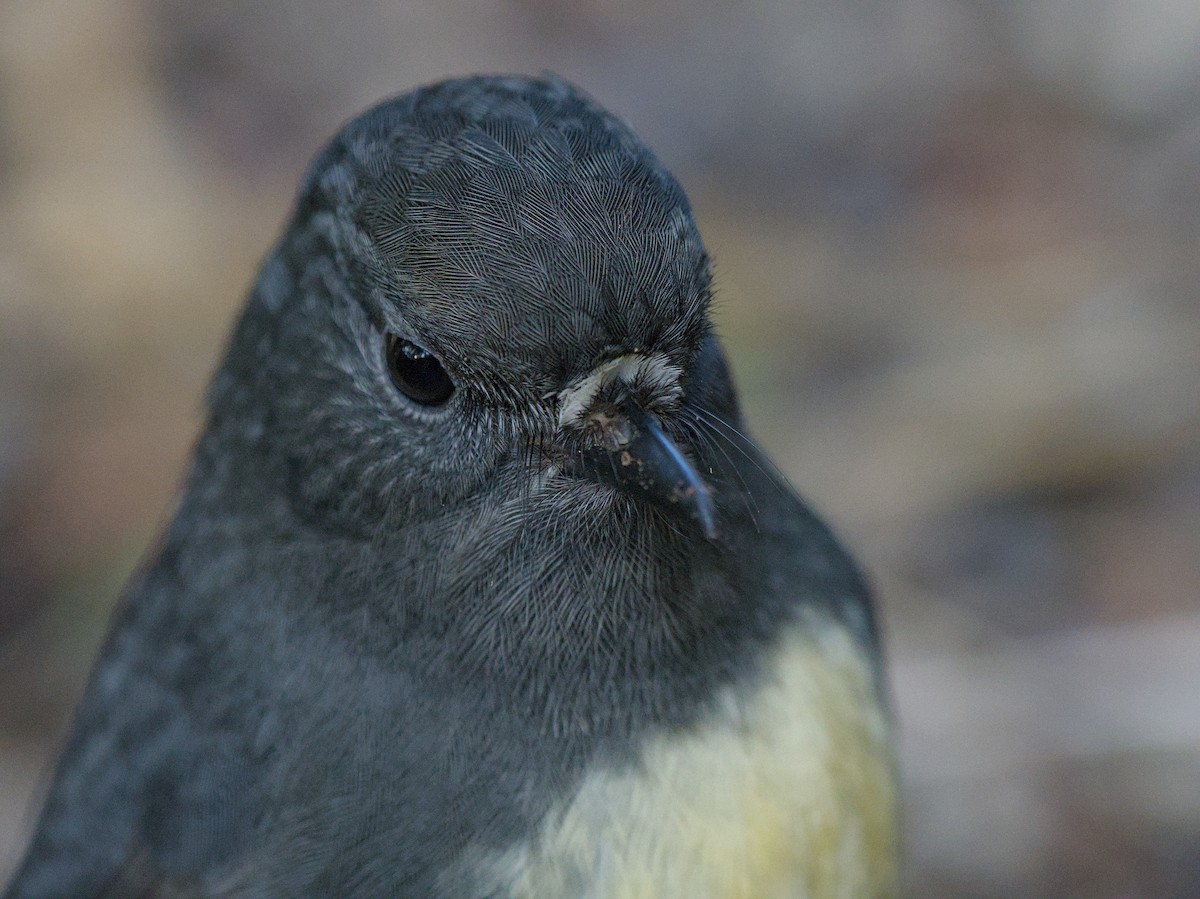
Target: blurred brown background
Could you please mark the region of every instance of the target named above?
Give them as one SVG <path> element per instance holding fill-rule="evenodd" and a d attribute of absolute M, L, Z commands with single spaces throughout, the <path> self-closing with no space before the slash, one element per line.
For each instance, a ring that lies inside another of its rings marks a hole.
<path fill-rule="evenodd" d="M 443 76 L 477 71 L 553 69 L 579 83 L 638 127 L 689 189 L 717 266 L 719 315 L 754 432 L 860 553 L 880 590 L 902 736 L 913 897 L 1200 897 L 1200 53 L 1200 5 L 1191 0 L 974 0 L 741 0 L 360 1 L 6 0 L 0 6 L 0 880 L 14 861 L 31 816 L 30 802 L 87 671 L 120 585 L 161 522 L 199 423 L 202 390 L 232 316 L 281 222 L 305 163 L 342 120 L 382 97 Z"/>

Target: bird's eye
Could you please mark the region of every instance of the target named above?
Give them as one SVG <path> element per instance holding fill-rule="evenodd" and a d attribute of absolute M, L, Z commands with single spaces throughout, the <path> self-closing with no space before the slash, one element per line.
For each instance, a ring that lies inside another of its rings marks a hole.
<path fill-rule="evenodd" d="M 393 334 L 387 334 L 386 357 L 391 378 L 397 389 L 410 399 L 422 405 L 435 406 L 444 404 L 451 396 L 456 387 L 438 360 L 425 349 Z"/>

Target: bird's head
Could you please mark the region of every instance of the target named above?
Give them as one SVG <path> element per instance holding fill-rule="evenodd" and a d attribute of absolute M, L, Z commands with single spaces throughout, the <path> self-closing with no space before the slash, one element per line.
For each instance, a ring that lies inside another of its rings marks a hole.
<path fill-rule="evenodd" d="M 686 198 L 678 184 L 629 128 L 562 80 L 475 78 L 442 83 L 381 105 L 348 125 L 313 165 L 288 233 L 268 262 L 214 393 L 214 416 L 240 390 L 268 400 L 269 415 L 254 428 L 285 467 L 293 507 L 318 526 L 363 533 L 413 524 L 451 511 L 512 521 L 519 511 L 540 520 L 572 508 L 577 515 L 615 515 L 714 539 L 721 525 L 710 482 L 715 473 L 697 460 L 697 408 L 734 415 L 727 375 L 708 320 L 710 268 Z"/>

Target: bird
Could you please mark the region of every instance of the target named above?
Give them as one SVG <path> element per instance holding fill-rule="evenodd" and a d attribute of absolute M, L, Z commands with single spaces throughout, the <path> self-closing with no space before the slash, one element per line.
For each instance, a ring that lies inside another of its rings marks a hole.
<path fill-rule="evenodd" d="M 379 104 L 346 124 L 310 165 L 283 233 L 264 261 L 206 393 L 206 416 L 170 520 L 125 589 L 71 727 L 8 898 L 391 897 L 446 899 L 876 899 L 897 895 L 900 864 L 896 759 L 872 594 L 856 562 L 747 433 L 724 351 L 712 325 L 713 269 L 684 189 L 625 121 L 559 76 L 476 75 L 429 84 Z"/>

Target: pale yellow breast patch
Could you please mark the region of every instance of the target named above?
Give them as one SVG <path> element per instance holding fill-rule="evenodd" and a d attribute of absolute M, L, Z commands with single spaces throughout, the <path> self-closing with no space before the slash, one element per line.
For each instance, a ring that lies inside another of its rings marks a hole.
<path fill-rule="evenodd" d="M 726 692 L 717 714 L 690 732 L 663 735 L 648 742 L 636 767 L 588 774 L 576 794 L 547 817 L 536 839 L 488 861 L 489 882 L 516 899 L 828 899 L 873 899 L 895 895 L 897 875 L 896 792 L 886 716 L 880 708 L 870 667 L 852 638 L 838 625 L 813 619 L 781 642 L 767 668 L 768 676 L 751 690 Z"/>

